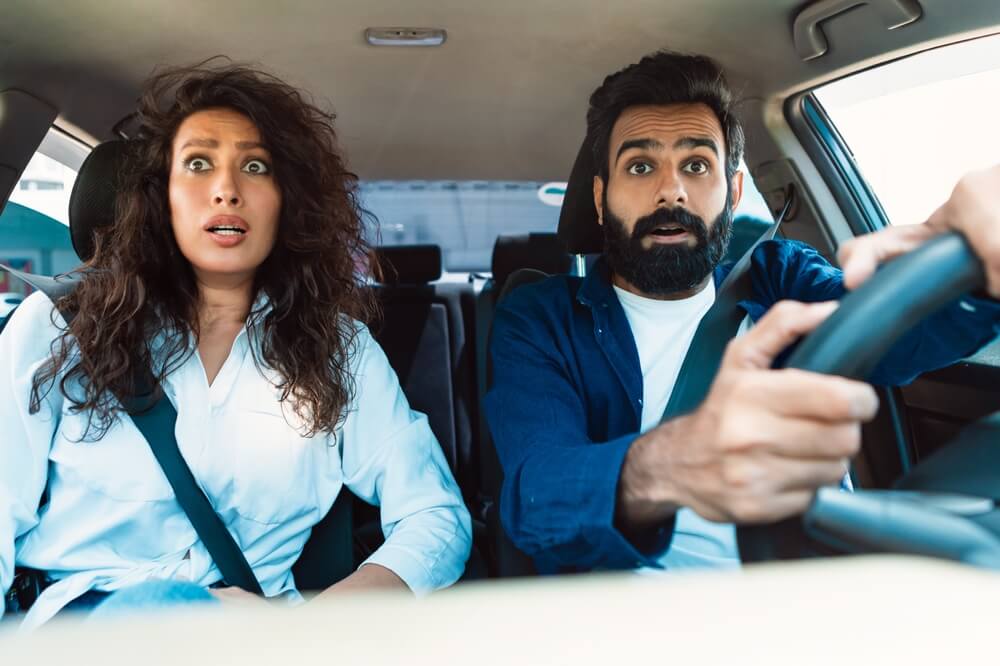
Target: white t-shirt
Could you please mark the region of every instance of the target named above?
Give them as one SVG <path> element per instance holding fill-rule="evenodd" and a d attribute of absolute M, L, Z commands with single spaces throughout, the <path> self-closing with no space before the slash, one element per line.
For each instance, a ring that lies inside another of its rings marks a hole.
<path fill-rule="evenodd" d="M 685 357 L 701 320 L 715 301 L 715 284 L 710 281 L 709 286 L 690 298 L 679 300 L 661 300 L 645 298 L 614 286 L 632 331 L 638 352 L 643 380 L 641 431 L 645 432 L 659 424 Z M 670 546 L 657 560 L 667 570 L 699 568 L 729 569 L 738 568 L 740 564 L 734 525 L 706 521 L 689 508 L 680 508 Z M 655 570 L 641 569 L 642 573 Z"/>

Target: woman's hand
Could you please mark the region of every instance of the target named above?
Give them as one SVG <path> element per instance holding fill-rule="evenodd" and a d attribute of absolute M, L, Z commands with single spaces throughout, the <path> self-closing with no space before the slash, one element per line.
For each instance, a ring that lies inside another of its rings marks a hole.
<path fill-rule="evenodd" d="M 950 231 L 956 231 L 963 234 L 984 265 L 987 276 L 987 289 L 992 298 L 1000 298 L 1000 164 L 991 168 L 969 173 L 960 179 L 949 198 L 923 224 L 893 227 L 852 239 L 840 248 L 839 257 L 844 273 L 845 287 L 853 290 L 874 273 L 878 265 L 899 255 L 911 251 L 932 237 Z"/>
<path fill-rule="evenodd" d="M 208 588 L 208 592 L 223 605 L 229 607 L 252 607 L 267 604 L 268 600 L 264 597 L 252 593 L 234 586 L 233 587 L 217 588 Z"/>
<path fill-rule="evenodd" d="M 402 579 L 389 569 L 376 564 L 366 564 L 349 576 L 323 591 L 314 598 L 319 599 L 324 599 L 338 596 L 344 593 L 360 592 L 376 590 L 396 591 L 410 593 L 410 589 Z"/>

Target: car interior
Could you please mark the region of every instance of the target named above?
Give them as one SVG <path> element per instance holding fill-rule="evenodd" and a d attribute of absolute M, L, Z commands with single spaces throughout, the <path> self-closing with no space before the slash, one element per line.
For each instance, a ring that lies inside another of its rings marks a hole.
<path fill-rule="evenodd" d="M 113 222 L 116 157 L 142 80 L 158 66 L 195 63 L 217 55 L 256 64 L 304 89 L 337 114 L 336 127 L 350 167 L 365 186 L 386 183 L 448 184 L 442 196 L 461 207 L 463 187 L 495 191 L 526 189 L 531 199 L 549 183 L 563 183 L 561 207 L 548 207 L 544 223 L 528 229 L 517 205 L 497 208 L 475 253 L 463 227 L 435 226 L 436 207 L 420 219 L 430 231 L 396 240 L 375 204 L 369 206 L 386 242 L 377 248 L 383 273 L 372 284 L 383 310 L 374 329 L 413 408 L 426 414 L 474 519 L 474 552 L 465 574 L 467 580 L 533 576 L 531 560 L 512 545 L 499 522 L 497 504 L 503 475 L 480 406 L 490 383 L 489 328 L 496 305 L 515 287 L 554 274 L 583 275 L 601 249 L 600 239 L 585 231 L 591 176 L 581 165 L 588 95 L 607 75 L 659 48 L 707 54 L 720 61 L 740 99 L 739 110 L 747 138 L 745 171 L 769 216 L 789 205 L 779 235 L 811 244 L 833 263 L 840 243 L 890 224 L 922 221 L 889 219 L 872 172 L 859 163 L 860 150 L 823 101 L 823 87 L 930 52 L 993 39 L 1000 34 L 1000 6 L 993 0 L 784 0 L 714 0 L 467 3 L 454 0 L 264 3 L 229 0 L 136 3 L 124 0 L 80 4 L 9 0 L 0 9 L 0 205 L 0 262 L 46 275 L 68 271 L 92 253 L 92 229 Z M 821 493 L 810 514 L 783 525 L 745 529 L 740 546 L 747 562 L 858 552 L 915 553 L 1000 569 L 1000 460 L 989 444 L 999 442 L 1000 346 L 995 344 L 956 365 L 928 373 L 904 388 L 879 388 L 881 412 L 864 430 L 862 452 L 853 463 L 854 496 Z M 930 311 L 982 285 L 981 267 L 954 238 L 899 262 L 857 293 L 788 362 L 794 366 L 861 378 L 895 338 Z M 319 589 L 344 576 L 379 543 L 378 510 L 345 494 L 314 534 L 295 571 L 300 588 Z M 26 168 L 38 152 L 77 172 L 61 223 L 23 203 Z M 735 261 L 772 221 L 762 214 L 740 220 L 728 258 Z M 1000 56 L 960 71 L 934 70 L 935 79 L 966 76 L 969 71 L 1000 71 Z M 12 312 L 25 291 L 13 282 L 0 282 L 0 296 L 9 297 Z M 905 165 L 916 190 L 934 163 Z M 486 218 L 471 205 L 461 221 L 471 228 Z M 913 499 L 921 490 L 948 494 L 922 502 Z M 390 200 L 398 190 L 388 185 L 377 196 Z M 969 131 L 995 134 L 995 125 Z"/>

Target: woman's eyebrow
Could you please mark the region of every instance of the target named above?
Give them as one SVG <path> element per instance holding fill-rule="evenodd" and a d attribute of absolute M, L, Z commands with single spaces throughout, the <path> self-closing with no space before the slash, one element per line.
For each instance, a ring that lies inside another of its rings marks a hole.
<path fill-rule="evenodd" d="M 218 140 L 212 139 L 199 139 L 195 138 L 187 141 L 181 147 L 182 150 L 189 147 L 218 148 L 220 144 Z M 265 145 L 258 141 L 239 141 L 235 143 L 235 147 L 240 150 L 246 150 L 259 148 L 266 149 Z"/>

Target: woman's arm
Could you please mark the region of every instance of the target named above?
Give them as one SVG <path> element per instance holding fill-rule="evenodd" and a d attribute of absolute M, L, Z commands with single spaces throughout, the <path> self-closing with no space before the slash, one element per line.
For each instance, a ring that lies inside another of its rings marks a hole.
<path fill-rule="evenodd" d="M 29 401 L 34 372 L 49 355 L 50 344 L 59 332 L 51 322 L 52 304 L 45 295 L 36 292 L 21 304 L 0 335 L 0 467 L 0 591 L 6 594 L 12 584 L 15 564 L 15 540 L 37 524 L 39 503 L 46 485 L 49 447 L 59 420 L 60 395 L 58 387 L 54 387 L 42 404 L 40 413 L 29 414 Z M 5 611 L 0 602 L 0 615 Z"/>
<path fill-rule="evenodd" d="M 357 572 L 330 590 L 341 590 L 405 585 L 418 596 L 452 584 L 461 576 L 471 548 L 471 521 L 458 487 L 425 415 L 410 410 L 397 378 L 384 353 L 365 328 L 358 337 L 355 379 L 356 396 L 343 428 L 342 465 L 345 485 L 358 497 L 380 507 L 381 524 L 386 540 L 365 562 Z"/>

